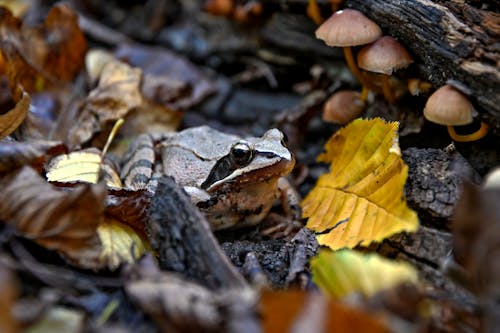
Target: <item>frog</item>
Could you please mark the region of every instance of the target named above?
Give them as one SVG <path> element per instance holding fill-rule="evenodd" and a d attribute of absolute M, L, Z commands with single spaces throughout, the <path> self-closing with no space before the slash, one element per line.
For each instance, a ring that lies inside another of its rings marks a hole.
<path fill-rule="evenodd" d="M 163 136 L 156 146 L 160 153 L 161 165 L 160 170 L 164 175 L 173 177 L 177 183 L 181 185 L 190 197 L 192 202 L 205 214 L 212 230 L 253 226 L 260 223 L 269 213 L 274 203 L 280 199 L 288 219 L 295 222 L 300 219 L 299 197 L 286 178 L 295 167 L 295 157 L 286 145 L 284 135 L 281 131 L 275 128 L 267 131 L 260 137 L 242 137 L 222 132 L 207 126 L 200 126 L 186 129 L 177 133 Z"/>

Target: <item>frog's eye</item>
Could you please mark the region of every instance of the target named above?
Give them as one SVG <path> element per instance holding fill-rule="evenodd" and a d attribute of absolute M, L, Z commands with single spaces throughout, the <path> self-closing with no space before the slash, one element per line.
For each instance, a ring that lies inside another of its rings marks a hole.
<path fill-rule="evenodd" d="M 252 149 L 248 143 L 246 142 L 238 142 L 231 147 L 230 155 L 233 162 L 238 165 L 244 165 L 248 163 L 252 158 L 253 153 Z"/>

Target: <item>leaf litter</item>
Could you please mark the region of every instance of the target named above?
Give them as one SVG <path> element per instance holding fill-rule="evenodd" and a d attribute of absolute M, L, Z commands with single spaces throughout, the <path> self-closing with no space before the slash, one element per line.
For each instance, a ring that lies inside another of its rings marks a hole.
<path fill-rule="evenodd" d="M 404 198 L 404 186 L 408 172 L 397 143 L 397 125 L 376 119 L 355 121 L 332 136 L 319 160 L 331 164 L 329 173 L 313 162 L 303 168 L 303 180 L 316 173 L 318 183 L 302 202 L 308 227 L 316 232 L 318 241 L 336 251 L 323 250 L 310 262 L 304 251 L 314 248 L 305 231 L 292 240 L 282 240 L 291 269 L 284 292 L 260 291 L 253 287 L 234 290 L 204 286 L 179 275 L 158 271 L 156 262 L 149 257 L 137 262 L 143 254 L 149 252 L 147 222 L 157 160 L 153 154 L 142 155 L 132 149 L 128 161 L 120 157 L 133 137 L 175 130 L 186 123 L 204 122 L 206 104 L 199 104 L 214 94 L 225 105 L 232 97 L 219 91 L 223 77 L 187 59 L 165 48 L 136 45 L 118 45 L 114 52 L 87 52 L 87 42 L 78 25 L 78 16 L 67 3 L 53 6 L 43 23 L 33 26 L 17 18 L 4 8 L 0 9 L 1 67 L 10 88 L 10 108 L 0 112 L 0 184 L 0 208 L 2 256 L 9 258 L 9 268 L 0 263 L 0 277 L 7 289 L 0 301 L 2 308 L 11 307 L 18 297 L 14 273 L 20 271 L 10 258 L 19 256 L 11 237 L 20 238 L 39 266 L 49 265 L 52 259 L 48 253 L 56 253 L 66 261 L 56 261 L 73 273 L 88 269 L 92 270 L 89 280 L 97 289 L 106 283 L 106 275 L 118 276 L 124 290 L 118 298 L 124 307 L 102 307 L 102 316 L 120 326 L 124 317 L 150 315 L 161 330 L 256 331 L 262 329 L 267 332 L 334 328 L 341 331 L 406 331 L 394 326 L 395 322 L 428 331 L 421 323 L 447 324 L 455 327 L 432 310 L 427 314 L 422 311 L 422 299 L 433 299 L 432 308 L 457 315 L 458 311 L 450 295 L 431 294 L 400 281 L 417 281 L 416 267 L 352 250 L 338 250 L 347 247 L 370 253 L 396 233 L 415 231 L 418 226 L 417 214 L 408 207 Z M 454 259 L 444 281 L 455 281 L 475 294 L 462 319 L 470 319 L 465 326 L 495 331 L 497 265 L 493 259 L 497 246 L 498 228 L 483 221 L 496 220 L 493 192 L 467 189 L 453 219 Z M 75 323 L 71 330 L 92 327 L 94 318 L 83 318 L 80 312 L 54 304 L 32 329 L 44 326 L 44 319 Z M 259 276 L 269 260 L 255 247 L 239 254 L 245 276 Z M 212 54 L 205 64 L 238 78 L 239 65 L 232 54 Z M 266 73 L 279 75 L 271 81 L 282 85 L 283 67 L 298 63 L 258 51 L 269 64 Z M 292 128 L 294 145 L 311 144 L 302 137 L 315 105 L 298 112 L 306 116 L 302 124 L 282 122 Z M 134 183 L 129 169 L 134 162 L 143 159 L 151 162 L 146 183 Z M 109 153 L 104 158 L 100 152 L 114 122 L 125 117 L 125 123 Z M 403 127 L 422 132 L 422 118 L 413 113 L 412 117 L 399 117 Z M 57 301 L 62 304 L 84 302 L 81 285 L 74 284 L 71 297 Z M 18 320 L 5 311 L 0 324 L 8 332 L 17 332 Z M 336 302 L 311 292 L 308 286 L 314 282 L 340 299 Z M 253 89 L 259 88 L 261 75 L 237 83 Z M 355 291 L 367 295 L 361 304 L 345 303 Z M 116 304 L 115 296 L 102 288 L 103 304 Z M 237 24 L 251 26 L 259 18 L 256 11 Z M 336 130 L 322 124 L 317 135 L 324 138 Z M 47 249 L 47 253 L 32 251 L 31 241 Z M 234 131 L 254 126 L 253 131 L 271 124 L 242 125 Z M 469 318 L 478 308 L 481 312 L 479 324 Z M 224 52 L 227 40 L 220 40 L 221 45 L 211 49 Z M 217 18 L 205 16 L 202 21 L 208 26 Z M 277 243 L 266 239 L 272 250 L 277 251 Z M 429 287 L 429 281 L 420 277 L 419 283 Z M 297 293 L 290 289 L 292 285 L 305 291 Z M 336 80 L 330 87 L 346 84 Z M 55 105 L 48 118 L 43 114 Z M 189 242 L 189 235 L 176 238 Z M 132 302 L 136 304 L 132 311 L 126 307 Z M 231 87 L 237 93 L 240 88 L 234 83 Z M 24 286 L 25 271 L 19 281 Z M 151 153 L 156 143 L 151 139 Z"/>

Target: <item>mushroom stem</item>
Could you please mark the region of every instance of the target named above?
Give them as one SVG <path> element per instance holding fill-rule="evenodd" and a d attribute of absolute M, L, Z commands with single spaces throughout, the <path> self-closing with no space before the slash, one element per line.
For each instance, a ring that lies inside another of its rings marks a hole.
<path fill-rule="evenodd" d="M 307 14 L 313 21 L 315 24 L 320 25 L 324 22 L 324 18 L 322 16 L 318 5 L 316 0 L 308 0 L 307 10 Z"/>
<path fill-rule="evenodd" d="M 369 91 L 370 91 L 367 87 L 363 85 L 362 88 L 362 90 L 360 98 L 361 101 L 366 102 L 368 98 Z"/>
<path fill-rule="evenodd" d="M 383 73 L 382 84 L 382 91 L 385 98 L 390 104 L 394 104 L 396 101 L 396 99 L 393 93 L 391 86 L 390 87 L 389 76 L 384 74 Z"/>
<path fill-rule="evenodd" d="M 447 126 L 448 132 L 450 136 L 454 141 L 461 142 L 469 142 L 478 140 L 482 138 L 487 135 L 489 128 L 489 127 L 486 123 L 482 122 L 481 121 L 481 126 L 476 132 L 469 134 L 464 135 L 458 134 L 456 132 L 453 126 Z"/>
<path fill-rule="evenodd" d="M 339 5 L 341 4 L 343 0 L 330 0 L 332 10 L 334 13 L 339 9 Z"/>
<path fill-rule="evenodd" d="M 379 89 L 375 86 L 369 81 L 365 79 L 365 78 L 357 66 L 353 56 L 351 47 L 344 47 L 343 49 L 345 58 L 348 66 L 351 71 L 354 75 L 360 82 L 362 86 L 366 86 L 368 89 L 377 91 Z"/>

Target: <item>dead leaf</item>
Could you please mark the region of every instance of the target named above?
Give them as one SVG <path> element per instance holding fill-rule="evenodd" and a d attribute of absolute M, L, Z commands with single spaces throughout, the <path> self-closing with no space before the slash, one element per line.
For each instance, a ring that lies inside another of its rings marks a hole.
<path fill-rule="evenodd" d="M 3 6 L 9 9 L 13 14 L 14 15 L 18 17 L 22 17 L 33 3 L 29 0 L 0 0 L 0 6 Z"/>
<path fill-rule="evenodd" d="M 75 145 L 81 144 L 90 140 L 94 134 L 106 128 L 106 125 L 126 116 L 131 110 L 141 105 L 143 101 L 140 89 L 140 83 L 142 75 L 142 71 L 137 68 L 133 68 L 124 63 L 115 60 L 107 62 L 102 70 L 98 86 L 90 93 L 85 102 L 78 118 L 69 133 L 69 140 L 70 144 Z"/>
<path fill-rule="evenodd" d="M 57 156 L 50 160 L 46 167 L 46 176 L 48 181 L 53 182 L 78 182 L 97 183 L 101 174 L 101 168 L 103 173 L 103 178 L 108 187 L 122 188 L 122 184 L 119 175 L 110 164 L 103 160 L 100 152 L 95 149 L 89 149 L 87 150 L 71 152 L 72 153 Z"/>
<path fill-rule="evenodd" d="M 339 251 L 321 250 L 317 256 L 311 260 L 311 266 L 313 274 L 313 281 L 324 291 L 328 294 L 336 298 L 341 298 L 355 292 L 361 293 L 365 296 L 369 297 L 380 291 L 394 287 L 404 282 L 417 283 L 418 278 L 416 269 L 408 263 L 402 262 L 396 262 L 382 257 L 376 253 L 366 254 L 362 254 L 348 249 Z"/>
<path fill-rule="evenodd" d="M 31 101 L 30 97 L 26 92 L 22 91 L 22 97 L 17 103 L 15 107 L 4 114 L 0 115 L 0 139 L 1 139 L 9 135 L 15 131 L 23 121 L 28 113 Z"/>
<path fill-rule="evenodd" d="M 45 247 L 57 251 L 72 262 L 82 267 L 94 267 L 101 252 L 101 245 L 97 232 L 97 228 L 104 214 L 104 203 L 106 192 L 104 184 L 93 184 L 79 185 L 72 189 L 61 190 L 46 183 L 32 168 L 25 167 L 11 177 L 5 178 L 1 181 L 2 189 L 0 196 L 0 219 L 16 228 L 19 233 Z"/>
<path fill-rule="evenodd" d="M 0 263 L 0 332 L 5 333 L 16 333 L 20 331 L 19 325 L 13 314 L 13 309 L 16 301 L 18 297 L 18 287 L 16 279 L 13 273 L 7 267 Z"/>
<path fill-rule="evenodd" d="M 125 287 L 126 293 L 133 302 L 153 319 L 163 332 L 240 332 L 243 327 L 257 327 L 257 318 L 255 308 L 257 295 L 252 288 L 240 288 L 236 289 L 224 288 L 214 291 L 208 289 L 200 285 L 184 280 L 179 276 L 170 272 L 148 272 L 149 276 L 143 276 L 138 280 L 128 282 Z M 141 269 L 139 274 L 143 274 L 145 270 Z"/>
<path fill-rule="evenodd" d="M 37 27 L 28 27 L 24 25 L 5 8 L 0 10 L 0 28 L 1 48 L 11 89 L 13 91 L 19 83 L 29 92 L 39 91 L 46 88 L 49 83 L 55 84 L 59 80 L 67 82 L 71 81 L 83 66 L 83 57 L 87 48 L 84 36 L 78 26 L 77 16 L 67 4 L 58 4 L 51 9 L 44 23 Z"/>
<path fill-rule="evenodd" d="M 97 231 L 102 244 L 102 250 L 100 258 L 100 264 L 104 267 L 106 267 L 111 270 L 114 270 L 124 263 L 133 263 L 147 251 L 151 251 L 149 243 L 130 227 L 116 220 L 107 217 L 106 220 L 99 225 Z"/>
<path fill-rule="evenodd" d="M 145 190 L 132 190 L 126 189 L 108 188 L 108 195 L 106 198 L 106 206 L 105 211 L 106 215 L 127 224 L 140 232 L 145 232 L 145 219 L 147 218 L 147 214 L 151 198 L 149 192 Z"/>
<path fill-rule="evenodd" d="M 351 248 L 359 244 L 366 245 L 402 231 L 415 231 L 418 227 L 418 219 L 416 213 L 407 207 L 403 191 L 408 172 L 408 168 L 400 157 L 397 141 L 397 123 L 387 123 L 377 118 L 370 120 L 357 119 L 331 137 L 325 146 L 326 152 L 319 156 L 318 161 L 331 162 L 330 172 L 321 176 L 315 187 L 302 202 L 303 216 L 308 218 L 307 227 L 317 233 L 318 242 L 335 250 L 346 247 Z"/>
<path fill-rule="evenodd" d="M 179 111 L 187 109 L 195 105 L 211 94 L 215 91 L 215 85 L 210 79 L 195 66 L 184 58 L 165 49 L 141 46 L 136 46 L 124 45 L 119 47 L 115 53 L 118 58 L 134 66 L 139 67 L 145 72 L 145 79 L 142 89 L 144 95 L 153 103 L 161 105 L 175 111 Z"/>
<path fill-rule="evenodd" d="M 264 333 L 289 332 L 343 332 L 347 333 L 354 332 L 391 332 L 380 318 L 366 312 L 326 298 L 320 294 L 310 293 L 299 291 L 288 290 L 286 291 L 262 291 L 260 300 L 261 312 Z"/>
<path fill-rule="evenodd" d="M 0 173 L 8 172 L 25 165 L 30 165 L 38 171 L 41 172 L 46 159 L 50 156 L 60 154 L 66 152 L 66 148 L 60 141 L 44 141 L 42 140 L 22 142 L 14 141 L 4 141 L 0 141 Z"/>
<path fill-rule="evenodd" d="M 78 25 L 78 17 L 67 3 L 60 3 L 53 6 L 49 12 L 43 24 L 35 28 L 31 29 L 23 27 L 23 40 L 26 41 L 23 48 L 29 59 L 31 59 L 52 77 L 69 83 L 73 79 L 83 66 L 84 62 L 84 56 L 87 49 L 87 44 L 84 36 Z"/>

